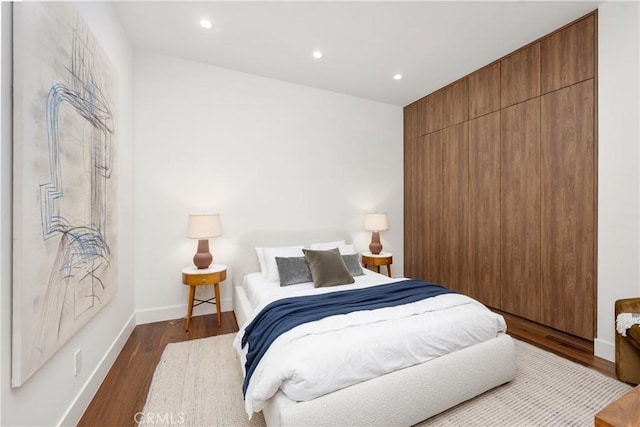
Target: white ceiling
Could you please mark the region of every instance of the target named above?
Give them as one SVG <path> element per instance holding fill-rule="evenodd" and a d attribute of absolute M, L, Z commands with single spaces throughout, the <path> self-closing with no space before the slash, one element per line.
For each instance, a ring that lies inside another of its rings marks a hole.
<path fill-rule="evenodd" d="M 290 82 L 401 106 L 405 105 L 596 9 L 602 1 L 494 2 L 323 2 L 270 2 L 166 2 L 118 2 L 116 7 L 133 44 L 137 48 Z M 211 30 L 202 29 L 198 23 L 203 16 L 214 22 Z M 316 48 L 324 52 L 324 57 L 317 61 L 310 56 Z M 398 81 L 392 79 L 397 72 L 405 77 Z"/>

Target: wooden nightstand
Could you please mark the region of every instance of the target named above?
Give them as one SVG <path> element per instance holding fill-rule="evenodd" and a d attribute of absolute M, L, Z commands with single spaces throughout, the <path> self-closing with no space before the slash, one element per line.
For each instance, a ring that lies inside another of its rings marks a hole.
<path fill-rule="evenodd" d="M 382 252 L 378 254 L 373 254 L 370 252 L 362 252 L 362 262 L 365 267 L 374 267 L 376 272 L 380 273 L 380 266 L 387 266 L 387 272 L 389 277 L 392 277 L 391 269 L 391 265 L 393 261 L 392 254 L 387 252 Z"/>
<path fill-rule="evenodd" d="M 221 315 L 220 298 L 219 283 L 226 279 L 226 265 L 214 264 L 206 269 L 198 269 L 194 266 L 187 267 L 182 270 L 182 283 L 190 287 L 188 307 L 186 322 L 186 331 L 188 331 L 192 314 L 193 307 L 205 303 L 215 304 L 217 312 L 217 324 L 221 327 Z M 207 300 L 194 299 L 196 286 L 207 286 L 214 285 L 214 297 Z M 197 304 L 193 305 L 196 300 Z"/>

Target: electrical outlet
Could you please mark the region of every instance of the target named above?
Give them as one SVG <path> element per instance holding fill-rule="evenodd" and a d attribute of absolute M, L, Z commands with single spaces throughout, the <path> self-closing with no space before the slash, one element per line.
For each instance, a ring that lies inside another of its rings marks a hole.
<path fill-rule="evenodd" d="M 78 349 L 74 354 L 74 370 L 73 372 L 74 376 L 78 375 L 81 370 L 81 349 Z"/>

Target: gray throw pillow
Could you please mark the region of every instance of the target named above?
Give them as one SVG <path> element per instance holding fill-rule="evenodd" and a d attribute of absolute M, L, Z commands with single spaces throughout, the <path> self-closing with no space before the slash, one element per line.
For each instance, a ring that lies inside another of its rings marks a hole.
<path fill-rule="evenodd" d="M 330 250 L 314 250 L 302 249 L 309 266 L 315 287 L 324 287 L 335 286 L 354 283 L 355 281 L 349 272 L 341 255 L 338 248 Z"/>
<path fill-rule="evenodd" d="M 276 262 L 280 278 L 280 286 L 285 286 L 312 281 L 312 276 L 307 261 L 305 257 L 275 257 Z"/>
<path fill-rule="evenodd" d="M 360 256 L 357 254 L 349 254 L 347 255 L 342 255 L 343 260 L 349 272 L 352 276 L 356 276 L 365 275 L 360 264 Z"/>

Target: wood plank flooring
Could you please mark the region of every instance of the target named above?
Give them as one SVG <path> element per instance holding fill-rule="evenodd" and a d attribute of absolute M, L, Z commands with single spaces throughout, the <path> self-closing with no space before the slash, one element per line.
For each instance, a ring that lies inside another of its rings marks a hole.
<path fill-rule="evenodd" d="M 515 338 L 526 342 L 570 360 L 596 370 L 612 378 L 616 378 L 615 373 L 615 364 L 604 359 L 594 356 L 594 351 L 593 342 L 568 334 L 492 308 L 492 311 L 499 313 L 504 317 L 507 323 L 508 331 L 509 335 Z"/>
<path fill-rule="evenodd" d="M 184 341 L 237 332 L 238 326 L 233 312 L 223 312 L 221 320 L 221 327 L 217 327 L 215 314 L 192 317 L 189 332 L 185 332 L 185 318 L 180 319 L 140 325 L 135 328 L 77 426 L 136 426 L 134 419 L 135 414 L 143 409 L 154 371 L 167 344 Z"/>
<path fill-rule="evenodd" d="M 199 316 L 192 318 L 190 332 L 184 332 L 185 319 L 137 325 L 77 426 L 136 426 L 134 419 L 136 413 L 142 411 L 154 371 L 167 344 L 184 341 L 237 332 L 238 328 L 234 313 L 226 312 L 222 314 L 221 328 L 216 325 L 215 315 Z M 501 313 L 506 318 L 509 334 L 516 338 L 530 343 L 578 363 L 591 367 L 615 379 L 615 368 L 613 363 L 593 356 L 593 343 L 580 339 L 505 313 Z"/>

